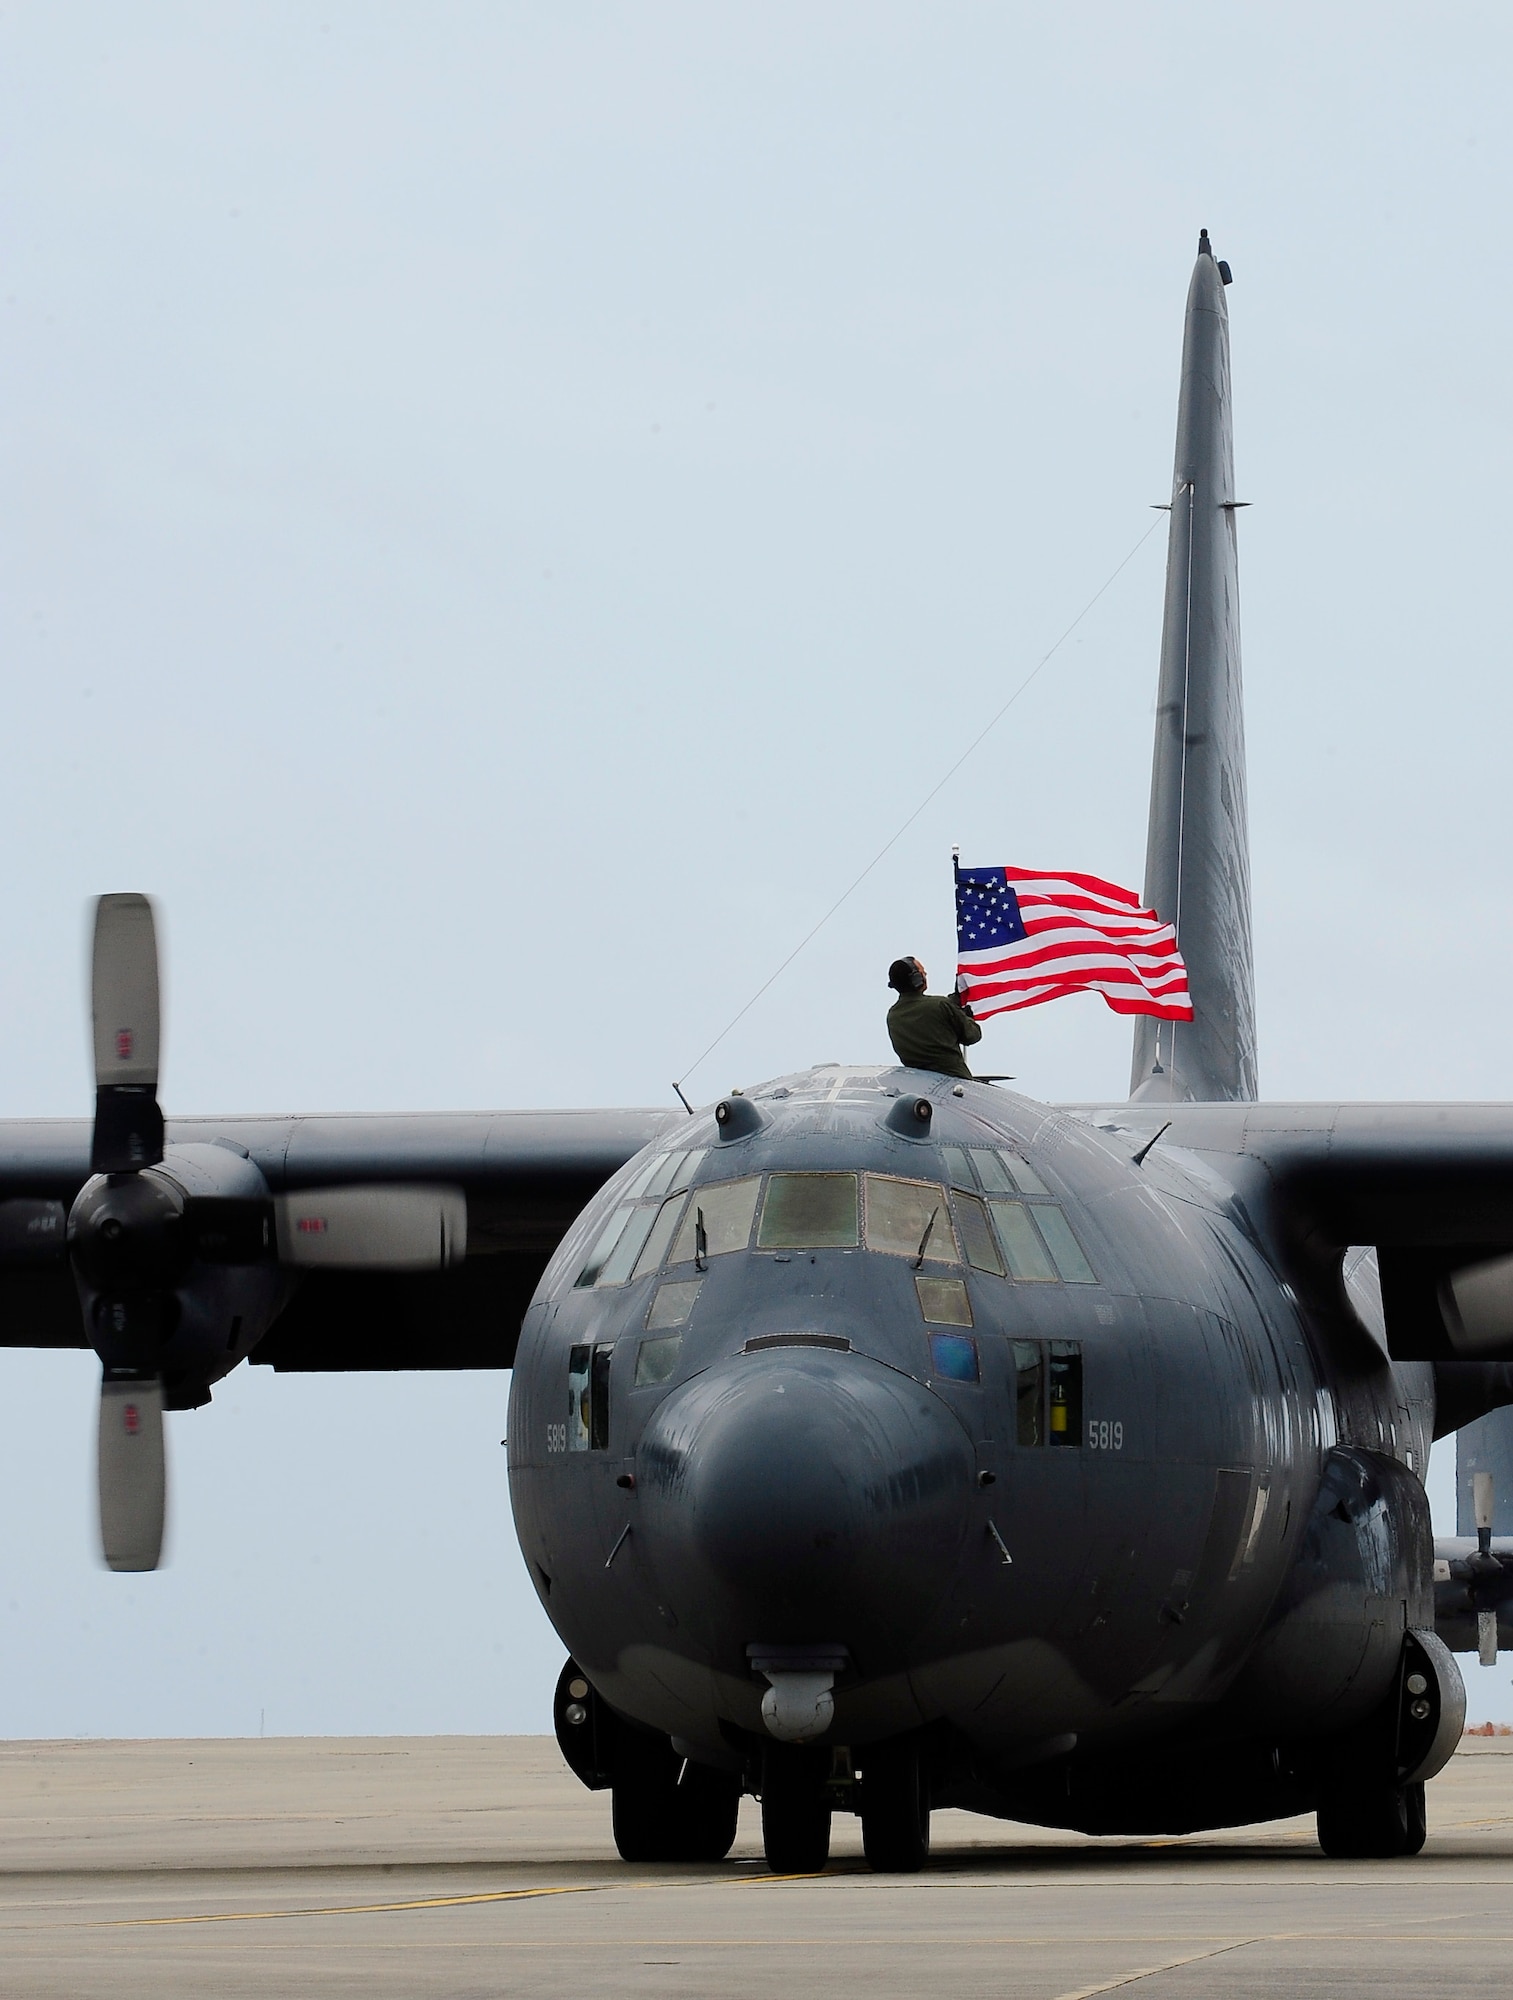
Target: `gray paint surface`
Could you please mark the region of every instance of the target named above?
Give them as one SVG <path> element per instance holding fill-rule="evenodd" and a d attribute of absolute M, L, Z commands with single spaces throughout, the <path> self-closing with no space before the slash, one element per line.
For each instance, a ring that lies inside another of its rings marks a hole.
<path fill-rule="evenodd" d="M 1188 968 L 1195 1018 L 1191 1023 L 1136 1022 L 1131 1093 L 1145 1100 L 1252 1099 L 1257 1095 L 1256 1045 L 1228 318 L 1224 283 L 1205 234 L 1189 287 L 1185 316 L 1144 888 L 1145 903 L 1174 925 Z"/>

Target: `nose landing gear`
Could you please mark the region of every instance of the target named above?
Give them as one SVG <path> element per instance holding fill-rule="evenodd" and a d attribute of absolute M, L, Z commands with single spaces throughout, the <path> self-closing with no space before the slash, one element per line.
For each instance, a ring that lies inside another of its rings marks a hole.
<path fill-rule="evenodd" d="M 919 1872 L 928 1858 L 930 1839 L 929 1773 L 918 1739 L 905 1738 L 871 1746 L 861 1753 L 860 1812 L 865 1858 L 877 1872 Z"/>
<path fill-rule="evenodd" d="M 768 1866 L 777 1875 L 815 1874 L 825 1867 L 829 1854 L 832 1812 L 826 1790 L 833 1756 L 829 1747 L 774 1744 L 766 1745 L 762 1765 L 761 1809 L 764 1851 Z"/>

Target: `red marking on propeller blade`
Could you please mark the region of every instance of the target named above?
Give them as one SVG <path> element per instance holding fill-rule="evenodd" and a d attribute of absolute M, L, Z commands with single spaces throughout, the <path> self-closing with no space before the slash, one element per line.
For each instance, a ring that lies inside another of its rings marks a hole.
<path fill-rule="evenodd" d="M 300 1217 L 296 1225 L 298 1233 L 316 1234 L 325 1232 L 327 1226 L 324 1218 L 318 1217 Z"/>
<path fill-rule="evenodd" d="M 124 1418 L 125 1428 L 128 1435 L 134 1436 L 138 1433 L 140 1426 L 140 1420 L 138 1408 L 134 1403 L 128 1403 L 124 1408 Z"/>
<path fill-rule="evenodd" d="M 116 1040 L 116 1053 L 119 1060 L 129 1060 L 133 1052 L 134 1042 L 134 1032 L 128 1028 L 124 1028 L 117 1031 Z"/>

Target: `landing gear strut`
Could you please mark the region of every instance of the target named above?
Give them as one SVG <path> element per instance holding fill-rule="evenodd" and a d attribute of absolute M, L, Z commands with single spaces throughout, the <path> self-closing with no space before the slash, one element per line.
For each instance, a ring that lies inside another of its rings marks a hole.
<path fill-rule="evenodd" d="M 871 1746 L 862 1753 L 861 1800 L 860 1810 L 864 1852 L 869 1865 L 878 1872 L 919 1872 L 928 1857 L 930 1838 L 929 1775 L 918 1739 L 906 1738 Z"/>
<path fill-rule="evenodd" d="M 777 1875 L 815 1874 L 824 1868 L 829 1856 L 832 1811 L 824 1789 L 830 1775 L 831 1753 L 830 1748 L 768 1744 L 763 1757 L 761 1802 L 764 1851 L 768 1867 Z"/>

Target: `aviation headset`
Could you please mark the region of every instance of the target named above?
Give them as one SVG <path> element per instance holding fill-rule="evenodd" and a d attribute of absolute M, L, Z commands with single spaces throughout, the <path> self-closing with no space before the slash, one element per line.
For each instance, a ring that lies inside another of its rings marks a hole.
<path fill-rule="evenodd" d="M 924 991 L 927 982 L 917 960 L 911 957 L 897 959 L 890 965 L 888 973 L 888 985 L 901 994 Z"/>

